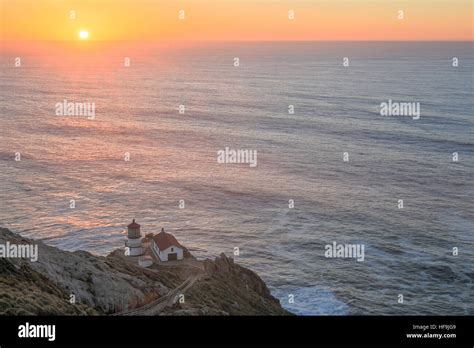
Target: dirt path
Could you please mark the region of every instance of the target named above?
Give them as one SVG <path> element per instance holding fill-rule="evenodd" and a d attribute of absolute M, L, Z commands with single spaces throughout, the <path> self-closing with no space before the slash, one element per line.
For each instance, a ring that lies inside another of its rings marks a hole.
<path fill-rule="evenodd" d="M 184 293 L 188 289 L 198 280 L 204 276 L 204 274 L 197 274 L 199 275 L 190 276 L 182 283 L 174 289 L 170 291 L 165 295 L 152 302 L 138 308 L 113 314 L 111 315 L 118 316 L 124 316 L 145 315 L 150 316 L 157 315 L 165 308 L 172 305 L 177 302 L 179 295 Z"/>

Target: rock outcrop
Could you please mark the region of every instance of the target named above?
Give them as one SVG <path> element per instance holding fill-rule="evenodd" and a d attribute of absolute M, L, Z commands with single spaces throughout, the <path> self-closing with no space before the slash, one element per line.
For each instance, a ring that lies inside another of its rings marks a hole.
<path fill-rule="evenodd" d="M 179 286 L 191 276 L 200 275 L 186 291 L 184 302 L 178 301 L 160 311 L 159 315 L 286 315 L 291 314 L 280 306 L 279 301 L 273 297 L 261 278 L 250 270 L 234 263 L 232 259 L 222 254 L 214 260 L 197 261 L 189 253 L 185 262 L 163 265 L 155 265 L 148 269 L 142 268 L 123 255 L 123 250 L 117 250 L 105 257 L 96 256 L 84 251 L 68 252 L 47 245 L 41 242 L 24 238 L 4 228 L 0 228 L 0 244 L 38 244 L 38 260 L 34 262 L 25 259 L 13 258 L 0 258 L 0 315 L 106 315 L 136 309 L 159 300 L 168 293 Z"/>
<path fill-rule="evenodd" d="M 228 257 L 222 253 L 215 261 L 205 260 L 204 265 L 207 276 L 202 281 L 198 282 L 187 292 L 184 304 L 177 305 L 175 309 L 175 314 L 214 315 L 289 315 L 290 313 L 282 308 L 278 300 L 272 296 L 264 281 L 254 272 L 235 263 L 233 259 Z"/>

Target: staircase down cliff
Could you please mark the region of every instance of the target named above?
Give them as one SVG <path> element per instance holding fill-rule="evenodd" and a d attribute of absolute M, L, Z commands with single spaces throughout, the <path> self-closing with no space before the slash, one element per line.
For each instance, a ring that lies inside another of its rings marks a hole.
<path fill-rule="evenodd" d="M 105 257 L 96 256 L 84 251 L 68 252 L 47 245 L 39 241 L 24 238 L 4 228 L 0 228 L 0 245 L 22 245 L 26 244 L 38 246 L 38 259 L 35 263 L 27 259 L 0 257 L 0 315 L 106 315 L 110 314 L 155 315 L 290 315 L 271 294 L 264 282 L 256 273 L 235 263 L 232 259 L 222 254 L 214 260 L 197 261 L 188 251 L 186 260 L 154 265 L 148 269 L 140 267 L 128 257 L 123 255 L 123 250 L 117 250 Z"/>

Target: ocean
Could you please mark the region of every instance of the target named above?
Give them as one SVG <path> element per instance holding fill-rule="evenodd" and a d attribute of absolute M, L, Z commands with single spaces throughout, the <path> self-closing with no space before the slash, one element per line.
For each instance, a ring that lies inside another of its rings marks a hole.
<path fill-rule="evenodd" d="M 137 45 L 105 43 L 82 47 L 45 43 L 48 49 L 33 47 L 20 53 L 4 47 L 1 54 L 0 119 L 0 226 L 66 250 L 85 250 L 101 256 L 124 246 L 124 230 L 134 217 L 144 233 L 159 232 L 162 226 L 200 258 L 213 257 L 223 252 L 232 257 L 238 247 L 237 262 L 257 272 L 286 309 L 302 315 L 474 315 L 473 287 L 474 275 L 474 239 L 473 42 L 240 42 L 236 43 L 203 43 L 180 46 L 147 44 Z M 325 245 L 334 243 L 365 245 L 365 260 L 325 257 Z M 420 118 L 380 115 L 380 104 L 389 101 L 420 103 Z M 55 115 L 55 104 L 64 102 L 95 102 L 95 118 Z M 257 151 L 257 165 L 218 163 L 217 152 L 226 148 Z M 14 66 L 16 56 L 21 58 L 21 67 Z M 124 66 L 124 58 L 130 58 L 130 67 Z"/>

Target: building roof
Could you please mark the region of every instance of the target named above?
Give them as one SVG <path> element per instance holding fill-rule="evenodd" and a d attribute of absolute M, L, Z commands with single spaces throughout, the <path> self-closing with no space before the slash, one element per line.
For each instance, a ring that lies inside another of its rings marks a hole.
<path fill-rule="evenodd" d="M 154 236 L 153 235 L 153 239 L 156 244 L 160 250 L 164 250 L 171 246 L 175 246 L 183 249 L 184 247 L 178 242 L 174 236 L 170 234 L 165 232 L 163 228 L 162 227 L 162 231 Z"/>
<path fill-rule="evenodd" d="M 136 220 L 134 218 L 132 222 L 132 223 L 127 226 L 127 227 L 132 229 L 136 229 L 140 228 L 140 225 L 134 221 Z"/>

